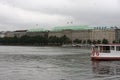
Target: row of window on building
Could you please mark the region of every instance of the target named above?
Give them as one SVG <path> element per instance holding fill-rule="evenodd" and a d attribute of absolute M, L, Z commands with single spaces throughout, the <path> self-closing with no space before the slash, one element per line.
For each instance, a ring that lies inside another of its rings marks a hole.
<path fill-rule="evenodd" d="M 103 27 L 99 28 L 98 26 L 99 30 L 96 28 L 97 29 L 83 30 L 70 30 L 56 31 L 44 31 L 34 32 L 30 32 L 26 30 L 11 31 L 4 32 L 0 32 L 0 37 L 13 37 L 15 36 L 20 37 L 25 35 L 30 36 L 45 36 L 47 35 L 48 37 L 53 36 L 60 37 L 65 35 L 72 41 L 74 41 L 76 39 L 83 40 L 81 41 L 86 40 L 86 41 L 89 40 L 93 40 L 91 41 L 96 40 L 101 40 L 106 39 L 110 42 L 108 43 L 111 43 L 116 40 L 116 41 L 120 40 L 120 34 L 119 36 L 120 32 L 120 29 L 115 28 L 113 29 L 108 29 L 105 27 Z M 105 30 L 100 30 L 103 29 Z"/>

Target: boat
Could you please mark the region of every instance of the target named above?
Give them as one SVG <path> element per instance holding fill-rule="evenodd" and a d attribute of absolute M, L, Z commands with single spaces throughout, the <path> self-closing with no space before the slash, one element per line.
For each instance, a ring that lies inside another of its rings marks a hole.
<path fill-rule="evenodd" d="M 94 44 L 96 45 L 92 45 L 92 49 L 91 60 L 103 60 L 107 61 L 112 60 L 120 60 L 120 44 Z"/>

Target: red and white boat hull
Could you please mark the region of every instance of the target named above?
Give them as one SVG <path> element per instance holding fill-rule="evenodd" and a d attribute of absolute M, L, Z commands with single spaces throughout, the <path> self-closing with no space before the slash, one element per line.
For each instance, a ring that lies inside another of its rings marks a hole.
<path fill-rule="evenodd" d="M 101 57 L 91 56 L 91 60 L 95 61 L 93 60 L 104 61 L 111 61 L 116 60 L 120 60 L 120 57 Z"/>
<path fill-rule="evenodd" d="M 114 60 L 120 60 L 120 53 L 99 53 L 99 55 L 94 54 L 96 55 L 91 55 L 91 60 L 107 60 L 105 61 Z"/>

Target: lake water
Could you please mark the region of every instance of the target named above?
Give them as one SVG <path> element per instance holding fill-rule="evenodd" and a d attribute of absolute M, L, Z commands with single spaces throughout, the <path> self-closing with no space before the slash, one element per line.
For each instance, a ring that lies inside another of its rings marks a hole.
<path fill-rule="evenodd" d="M 108 61 L 92 62 L 90 59 L 90 50 L 86 50 L 78 48 L 70 48 L 52 47 L 38 47 L 20 46 L 0 46 L 0 80 L 120 80 L 120 61 Z"/>

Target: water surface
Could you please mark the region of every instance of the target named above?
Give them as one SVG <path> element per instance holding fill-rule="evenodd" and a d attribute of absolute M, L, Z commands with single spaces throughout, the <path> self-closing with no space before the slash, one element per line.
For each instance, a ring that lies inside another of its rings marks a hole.
<path fill-rule="evenodd" d="M 70 48 L 52 47 L 38 47 L 20 46 L 0 46 L 0 80 L 120 80 L 120 62 L 118 61 L 108 61 L 94 62 L 90 61 L 90 52 L 91 51 L 78 48 Z"/>

